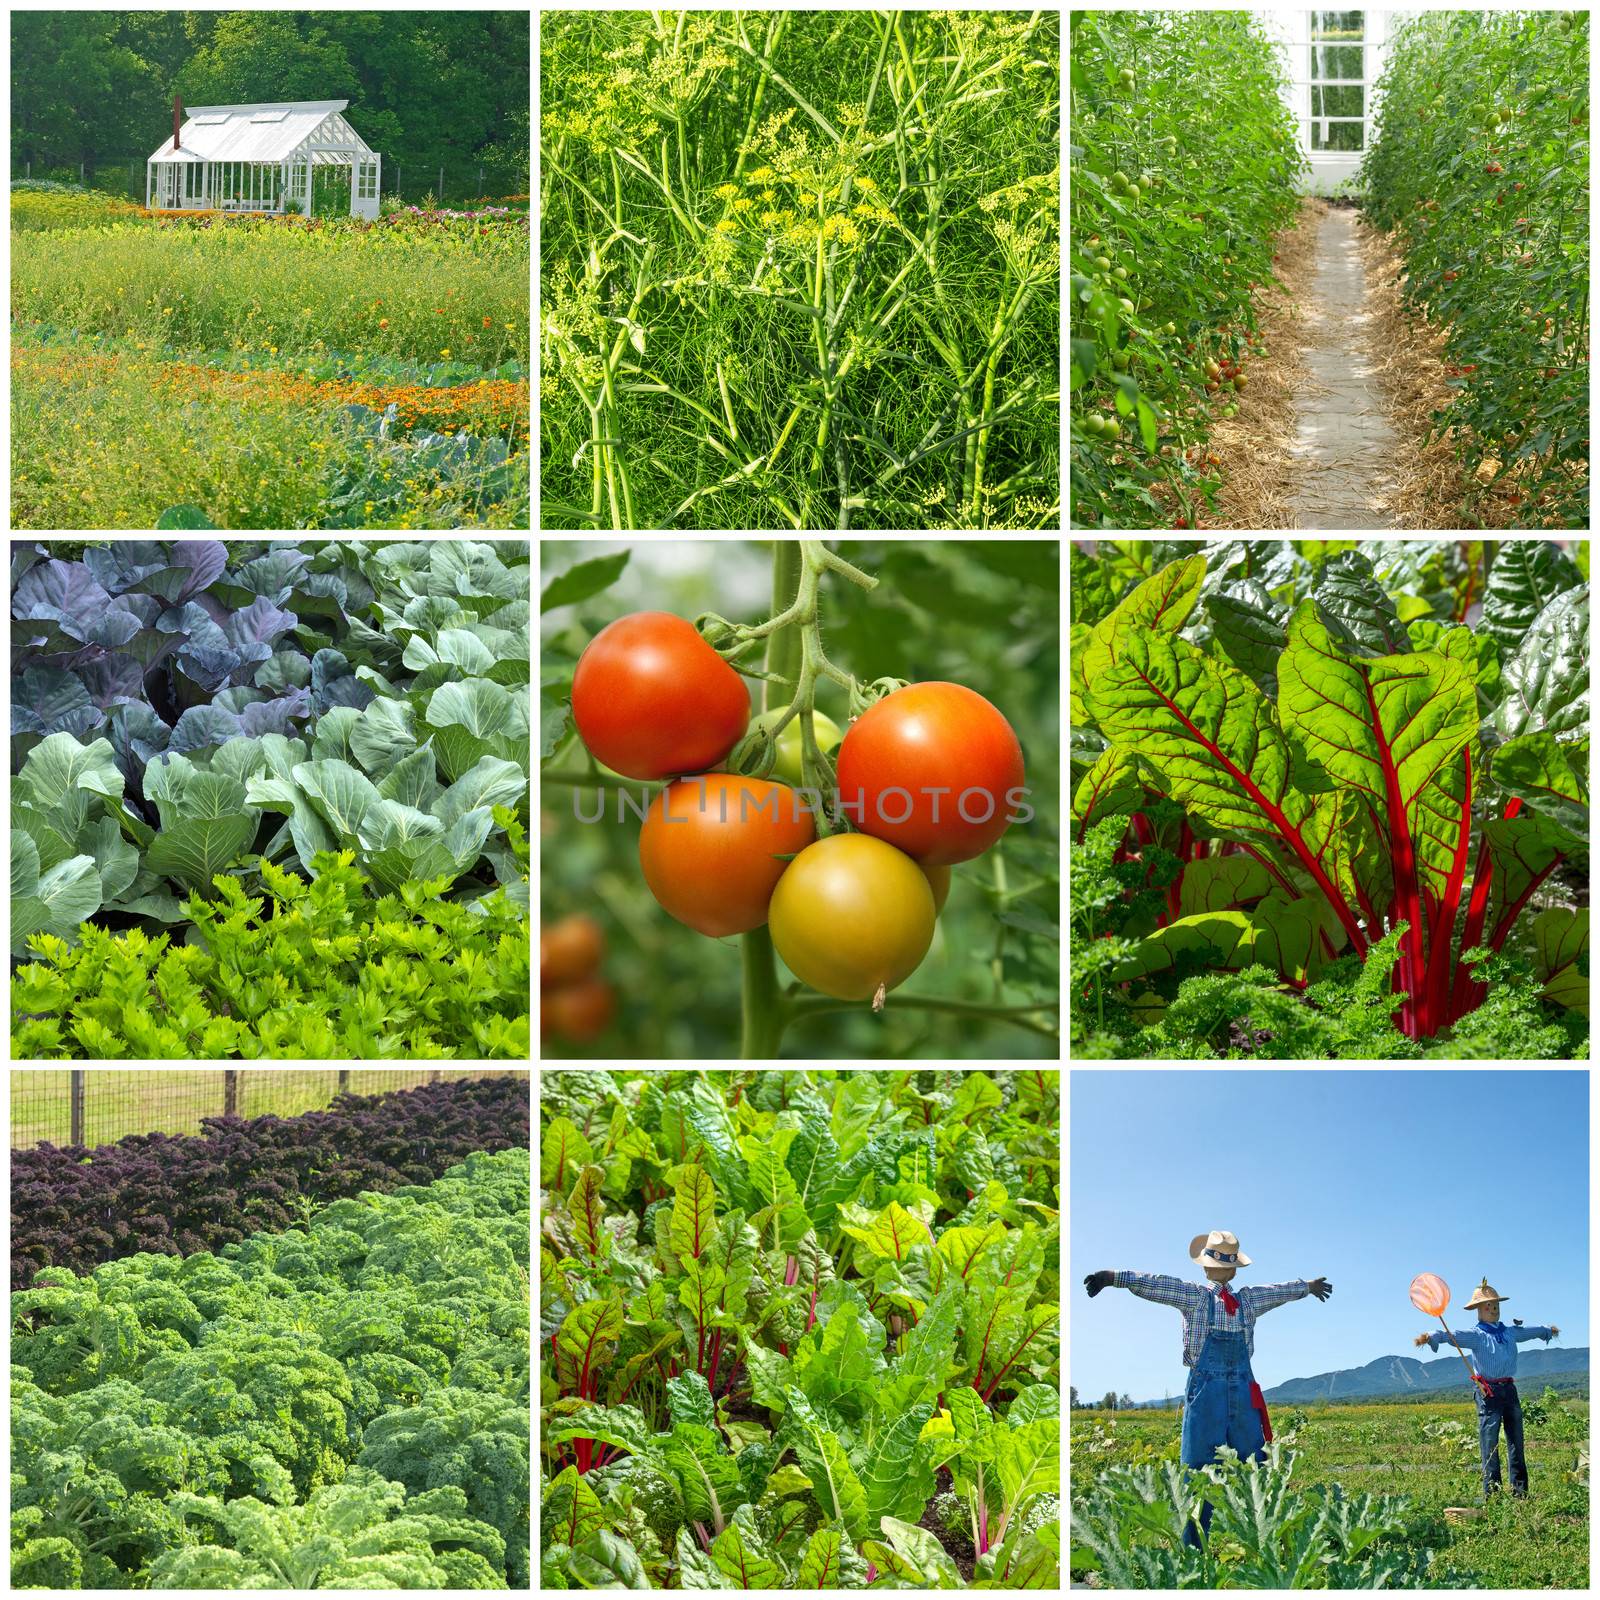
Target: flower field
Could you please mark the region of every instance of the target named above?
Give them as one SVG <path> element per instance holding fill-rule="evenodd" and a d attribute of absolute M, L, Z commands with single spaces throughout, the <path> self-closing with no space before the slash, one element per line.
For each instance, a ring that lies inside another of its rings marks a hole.
<path fill-rule="evenodd" d="M 166 217 L 106 196 L 39 187 L 12 193 L 12 502 L 14 526 L 37 529 L 199 527 L 246 529 L 525 528 L 529 525 L 529 235 L 525 205 L 497 201 L 469 211 L 393 209 L 371 224 L 347 219 Z"/>
<path fill-rule="evenodd" d="M 15 1153 L 12 1197 L 26 1215 L 22 1262 L 13 1257 L 11 1579 L 16 1588 L 165 1588 L 526 1589 L 529 1582 L 529 1113 L 527 1080 L 507 1078 L 337 1101 L 328 1113 L 215 1122 L 204 1137 L 135 1136 L 98 1149 L 40 1147 Z"/>

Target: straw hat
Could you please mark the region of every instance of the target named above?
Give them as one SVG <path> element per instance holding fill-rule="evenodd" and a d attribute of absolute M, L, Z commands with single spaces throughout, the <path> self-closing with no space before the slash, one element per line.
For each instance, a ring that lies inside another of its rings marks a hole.
<path fill-rule="evenodd" d="M 1201 1267 L 1243 1267 L 1251 1264 L 1251 1259 L 1240 1251 L 1238 1239 L 1232 1232 L 1214 1230 L 1209 1233 L 1196 1235 L 1190 1243 L 1191 1260 Z"/>
<path fill-rule="evenodd" d="M 1509 1298 L 1502 1296 L 1488 1284 L 1485 1277 L 1472 1295 L 1465 1303 L 1464 1309 L 1472 1309 L 1481 1304 L 1492 1302 L 1499 1303 L 1503 1302 Z"/>

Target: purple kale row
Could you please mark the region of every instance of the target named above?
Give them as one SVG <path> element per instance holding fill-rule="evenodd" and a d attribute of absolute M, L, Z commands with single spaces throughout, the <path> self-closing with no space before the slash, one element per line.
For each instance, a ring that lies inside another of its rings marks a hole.
<path fill-rule="evenodd" d="M 12 1288 L 26 1288 L 40 1267 L 59 1266 L 85 1273 L 99 1263 L 142 1252 L 183 1255 L 220 1248 L 260 1231 L 283 1230 L 302 1220 L 308 1209 L 368 1190 L 384 1191 L 432 1181 L 473 1152 L 525 1148 L 529 1145 L 529 1086 L 526 1077 L 444 1082 L 377 1096 L 339 1096 L 329 1110 L 293 1117 L 205 1118 L 202 1136 L 135 1135 L 101 1148 L 40 1146 L 12 1154 Z"/>

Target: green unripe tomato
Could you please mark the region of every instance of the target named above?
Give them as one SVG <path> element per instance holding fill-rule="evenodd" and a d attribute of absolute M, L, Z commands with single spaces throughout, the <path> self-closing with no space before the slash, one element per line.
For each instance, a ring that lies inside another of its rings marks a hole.
<path fill-rule="evenodd" d="M 803 744 L 800 718 L 797 714 L 777 737 L 776 754 L 771 776 L 796 787 L 804 783 L 802 758 Z M 825 754 L 837 748 L 843 735 L 837 724 L 823 712 L 814 709 L 812 714 L 814 735 L 820 751 Z M 787 707 L 780 707 L 754 719 L 754 726 L 770 729 L 775 726 Z"/>
<path fill-rule="evenodd" d="M 1095 266 L 1102 271 L 1110 271 L 1112 266 L 1111 260 L 1107 257 L 1103 256 L 1099 256 L 1095 258 Z"/>
<path fill-rule="evenodd" d="M 1164 331 L 1168 336 L 1172 336 L 1176 334 L 1176 328 L 1175 323 L 1170 322 L 1165 325 Z"/>
<path fill-rule="evenodd" d="M 1113 174 L 1112 182 L 1115 188 L 1119 190 L 1126 190 L 1130 185 L 1130 181 L 1126 173 L 1119 170 Z"/>
<path fill-rule="evenodd" d="M 1118 351 L 1113 356 L 1113 368 L 1118 371 L 1128 371 L 1130 364 L 1130 354 L 1126 351 Z"/>
<path fill-rule="evenodd" d="M 1141 197 L 1141 190 L 1137 184 L 1130 184 L 1126 192 L 1129 199 L 1133 201 L 1138 201 Z"/>
<path fill-rule="evenodd" d="M 1118 303 L 1124 313 L 1131 316 L 1135 313 L 1136 308 L 1132 300 L 1125 298 L 1119 298 Z"/>
<path fill-rule="evenodd" d="M 1123 266 L 1118 266 L 1112 271 L 1112 276 L 1119 281 L 1125 281 L 1128 277 L 1128 269 Z"/>
<path fill-rule="evenodd" d="M 1134 87 L 1137 81 L 1136 73 L 1131 69 L 1123 69 L 1120 73 L 1120 80 L 1124 87 L 1130 88 Z"/>

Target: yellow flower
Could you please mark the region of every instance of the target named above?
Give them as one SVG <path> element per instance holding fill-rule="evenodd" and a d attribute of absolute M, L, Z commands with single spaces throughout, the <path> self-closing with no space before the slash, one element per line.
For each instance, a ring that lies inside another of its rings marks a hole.
<path fill-rule="evenodd" d="M 857 186 L 870 193 L 876 191 L 877 187 L 875 180 L 868 176 L 862 176 L 857 179 Z"/>
<path fill-rule="evenodd" d="M 726 200 L 735 196 L 738 192 L 737 186 L 731 183 L 724 183 L 716 188 L 715 192 L 717 196 Z"/>
<path fill-rule="evenodd" d="M 443 358 L 449 358 L 451 354 L 450 348 L 442 348 L 439 355 Z"/>
<path fill-rule="evenodd" d="M 735 200 L 733 208 L 736 212 L 746 212 L 752 209 L 754 202 L 749 198 L 746 197 Z"/>
<path fill-rule="evenodd" d="M 715 227 L 715 231 L 722 234 L 730 234 L 737 231 L 737 225 L 731 218 L 724 218 L 717 223 Z"/>

